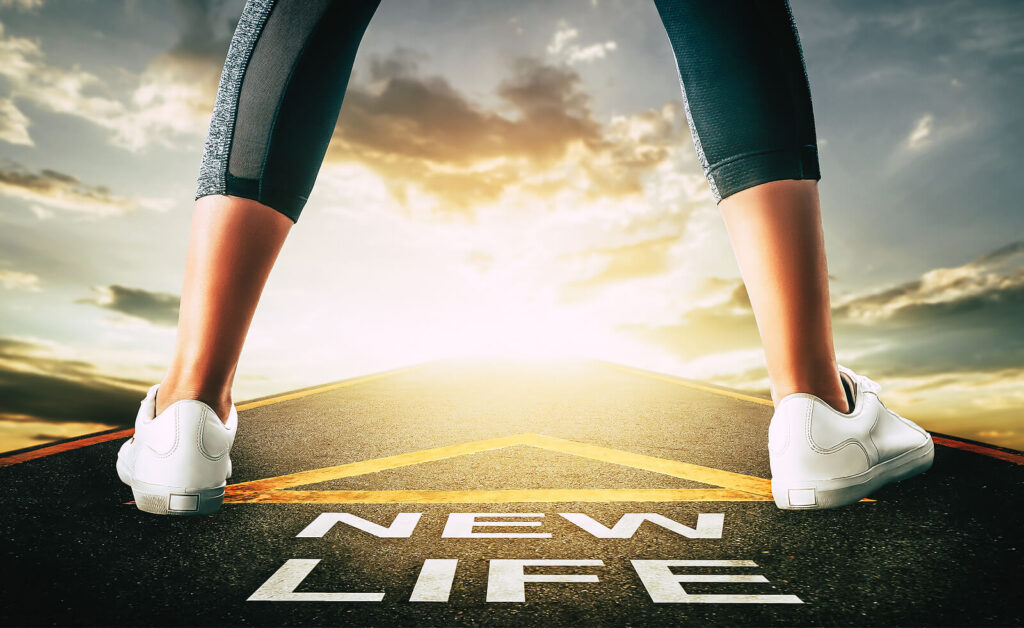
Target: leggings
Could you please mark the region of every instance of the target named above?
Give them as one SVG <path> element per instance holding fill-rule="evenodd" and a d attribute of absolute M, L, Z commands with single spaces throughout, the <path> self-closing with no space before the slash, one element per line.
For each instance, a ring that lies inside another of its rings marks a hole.
<path fill-rule="evenodd" d="M 195 198 L 213 194 L 239 196 L 263 203 L 296 222 L 312 189 L 335 128 L 359 44 L 380 0 L 248 0 L 235 30 L 221 76 L 201 165 Z M 684 108 L 697 156 L 716 203 L 737 192 L 770 181 L 786 179 L 820 179 L 810 90 L 795 23 L 787 0 L 654 0 L 672 47 L 680 80 Z"/>

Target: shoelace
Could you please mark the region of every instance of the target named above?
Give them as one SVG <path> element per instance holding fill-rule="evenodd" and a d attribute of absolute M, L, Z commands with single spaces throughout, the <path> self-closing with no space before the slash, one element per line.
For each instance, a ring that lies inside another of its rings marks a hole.
<path fill-rule="evenodd" d="M 842 365 L 837 365 L 839 370 L 846 373 L 848 375 L 857 383 L 858 388 L 863 387 L 863 390 L 877 394 L 881 391 L 881 385 L 867 376 L 861 375 Z"/>

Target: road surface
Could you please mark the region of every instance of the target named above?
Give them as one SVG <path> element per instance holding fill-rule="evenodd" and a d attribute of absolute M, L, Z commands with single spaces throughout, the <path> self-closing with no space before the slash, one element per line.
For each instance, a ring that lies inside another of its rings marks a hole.
<path fill-rule="evenodd" d="M 638 625 L 1020 625 L 1024 620 L 1020 589 L 1024 454 L 938 437 L 934 467 L 925 474 L 885 488 L 869 500 L 831 511 L 779 511 L 770 499 L 767 427 L 773 410 L 769 401 L 722 388 L 601 362 L 499 362 L 456 360 L 429 363 L 239 404 L 240 426 L 232 456 L 235 470 L 221 512 L 206 518 L 159 517 L 139 512 L 113 469 L 123 430 L 0 456 L 5 584 L 1 592 L 4 625 Z"/>

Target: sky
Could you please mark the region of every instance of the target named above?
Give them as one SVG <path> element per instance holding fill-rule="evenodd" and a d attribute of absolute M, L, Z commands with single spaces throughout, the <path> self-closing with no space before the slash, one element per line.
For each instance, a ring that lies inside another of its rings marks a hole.
<path fill-rule="evenodd" d="M 383 1 L 364 36 L 336 129 L 315 188 L 269 279 L 235 378 L 236 401 L 452 355 L 589 356 L 766 394 L 769 384 L 756 326 L 720 214 L 700 169 L 688 130 L 671 48 L 652 1 L 638 0 L 478 1 L 474 0 Z M 820 185 L 838 361 L 879 382 L 886 405 L 932 430 L 1024 450 L 1024 176 L 1024 12 L 1018 2 L 792 1 L 812 92 L 822 174 Z M 145 389 L 160 380 L 170 362 L 196 176 L 221 68 L 242 2 L 209 0 L 0 0 L 0 451 L 132 423 Z"/>

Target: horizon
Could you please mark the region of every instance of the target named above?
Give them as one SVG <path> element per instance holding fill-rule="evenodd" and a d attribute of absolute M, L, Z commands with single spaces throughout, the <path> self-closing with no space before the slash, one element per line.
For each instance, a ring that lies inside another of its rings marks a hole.
<path fill-rule="evenodd" d="M 671 49 L 653 4 L 606 0 L 482 4 L 461 0 L 444 3 L 382 3 L 363 39 L 332 143 L 309 203 L 284 246 L 252 324 L 236 377 L 235 398 L 248 400 L 454 355 L 503 352 L 524 358 L 578 354 L 766 396 L 769 386 L 756 324 L 721 220 L 696 158 L 685 119 Z M 820 185 L 838 362 L 882 384 L 881 398 L 893 410 L 935 431 L 1024 451 L 1024 214 L 1018 207 L 1024 188 L 1016 167 L 1024 157 L 1024 13 L 1012 2 L 814 2 L 792 1 L 811 85 L 822 172 Z M 171 356 L 194 185 L 217 82 L 241 1 L 160 3 L 3 0 L 0 4 L 0 446 L 3 452 L 133 423 L 137 401 L 162 375 Z M 530 112 L 543 102 L 565 123 L 553 127 Z"/>

